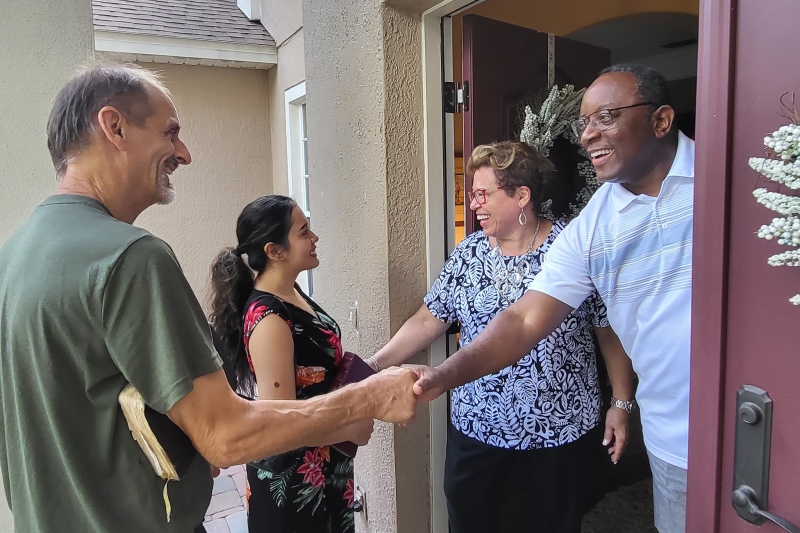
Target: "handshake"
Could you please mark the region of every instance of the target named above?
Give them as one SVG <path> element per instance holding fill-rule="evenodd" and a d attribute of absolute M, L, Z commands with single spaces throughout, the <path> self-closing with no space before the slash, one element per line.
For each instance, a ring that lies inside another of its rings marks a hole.
<path fill-rule="evenodd" d="M 415 415 L 418 402 L 428 402 L 436 398 L 444 392 L 441 377 L 437 369 L 422 365 L 408 365 L 401 367 L 392 367 L 384 370 L 359 383 L 367 389 L 369 396 L 374 403 L 373 408 L 373 418 L 384 421 L 402 424 L 406 424 L 413 421 Z"/>

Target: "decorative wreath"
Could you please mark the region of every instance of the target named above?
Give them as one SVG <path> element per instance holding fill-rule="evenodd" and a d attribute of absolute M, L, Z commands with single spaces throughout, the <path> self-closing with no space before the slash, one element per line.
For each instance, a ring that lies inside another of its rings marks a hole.
<path fill-rule="evenodd" d="M 800 190 L 800 116 L 795 109 L 793 93 L 790 104 L 785 103 L 784 99 L 788 93 L 784 93 L 780 98 L 783 114 L 788 123 L 783 125 L 763 140 L 769 157 L 753 157 L 749 159 L 750 167 L 768 179 L 792 190 Z M 772 266 L 800 266 L 800 197 L 789 195 L 779 192 L 770 191 L 765 188 L 758 188 L 752 193 L 759 203 L 783 216 L 774 218 L 771 223 L 764 225 L 757 231 L 757 236 L 766 240 L 774 240 L 780 245 L 790 247 L 794 249 L 768 257 L 768 263 Z M 795 305 L 800 305 L 800 293 L 788 300 Z"/>
<path fill-rule="evenodd" d="M 571 123 L 579 117 L 581 100 L 586 89 L 575 90 L 573 85 L 566 85 L 562 88 L 554 85 L 536 113 L 530 106 L 525 106 L 523 127 L 520 133 L 520 140 L 527 144 L 546 157 L 550 155 L 551 148 L 558 139 L 564 139 L 573 145 L 581 157 L 577 165 L 577 174 L 582 180 L 582 186 L 573 201 L 569 203 L 569 218 L 573 218 L 579 214 L 599 186 L 593 166 L 589 161 L 588 155 L 582 147 L 579 139 L 572 130 Z"/>

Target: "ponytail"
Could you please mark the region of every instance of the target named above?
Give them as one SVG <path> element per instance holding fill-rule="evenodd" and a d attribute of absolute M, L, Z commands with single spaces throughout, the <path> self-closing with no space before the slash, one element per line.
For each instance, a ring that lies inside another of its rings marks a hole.
<path fill-rule="evenodd" d="M 220 354 L 234 372 L 237 391 L 252 397 L 254 396 L 255 377 L 250 368 L 244 347 L 243 336 L 245 305 L 254 287 L 253 273 L 241 256 L 241 251 L 237 248 L 227 248 L 220 252 L 211 267 L 212 300 L 210 322 L 212 327 L 220 338 L 226 350 Z"/>

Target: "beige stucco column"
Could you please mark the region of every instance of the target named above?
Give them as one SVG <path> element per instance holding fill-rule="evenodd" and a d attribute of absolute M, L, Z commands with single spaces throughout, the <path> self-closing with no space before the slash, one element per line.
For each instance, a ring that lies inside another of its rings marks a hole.
<path fill-rule="evenodd" d="M 346 347 L 366 357 L 380 347 L 420 305 L 427 289 L 425 242 L 420 14 L 398 10 L 377 0 L 304 0 L 304 21 L 310 173 L 313 184 L 311 201 L 315 228 L 320 234 L 320 267 L 315 273 L 315 295 L 342 324 Z M 367 514 L 357 517 L 357 531 L 380 533 L 400 532 L 417 533 L 430 531 L 428 407 L 422 407 L 415 424 L 406 429 L 379 424 L 369 446 L 360 451 L 356 461 L 356 481 L 366 490 Z M 358 325 L 348 322 L 349 307 L 358 299 Z"/>
<path fill-rule="evenodd" d="M 86 61 L 93 52 L 93 33 L 90 0 L 62 0 L 58 2 L 25 2 L 13 0 L 3 3 L 0 19 L 0 66 L 4 74 L 0 77 L 0 161 L 0 178 L 3 182 L 0 197 L 0 242 L 4 241 L 39 201 L 52 192 L 57 184 L 46 146 L 45 126 L 54 96 L 78 65 Z M 0 533 L 11 533 L 13 529 L 11 514 L 4 501 L 0 505 Z"/>

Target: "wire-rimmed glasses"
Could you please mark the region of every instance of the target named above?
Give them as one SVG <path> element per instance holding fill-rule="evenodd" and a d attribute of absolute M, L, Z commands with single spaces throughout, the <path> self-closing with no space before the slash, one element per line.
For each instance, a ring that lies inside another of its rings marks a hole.
<path fill-rule="evenodd" d="M 603 131 L 609 129 L 615 125 L 616 118 L 611 112 L 648 105 L 656 105 L 650 102 L 645 101 L 639 103 L 615 108 L 601 109 L 584 117 L 580 117 L 571 123 L 572 130 L 579 139 L 585 130 L 590 124 L 597 131 Z M 590 118 L 594 115 L 598 116 L 594 119 Z"/>

